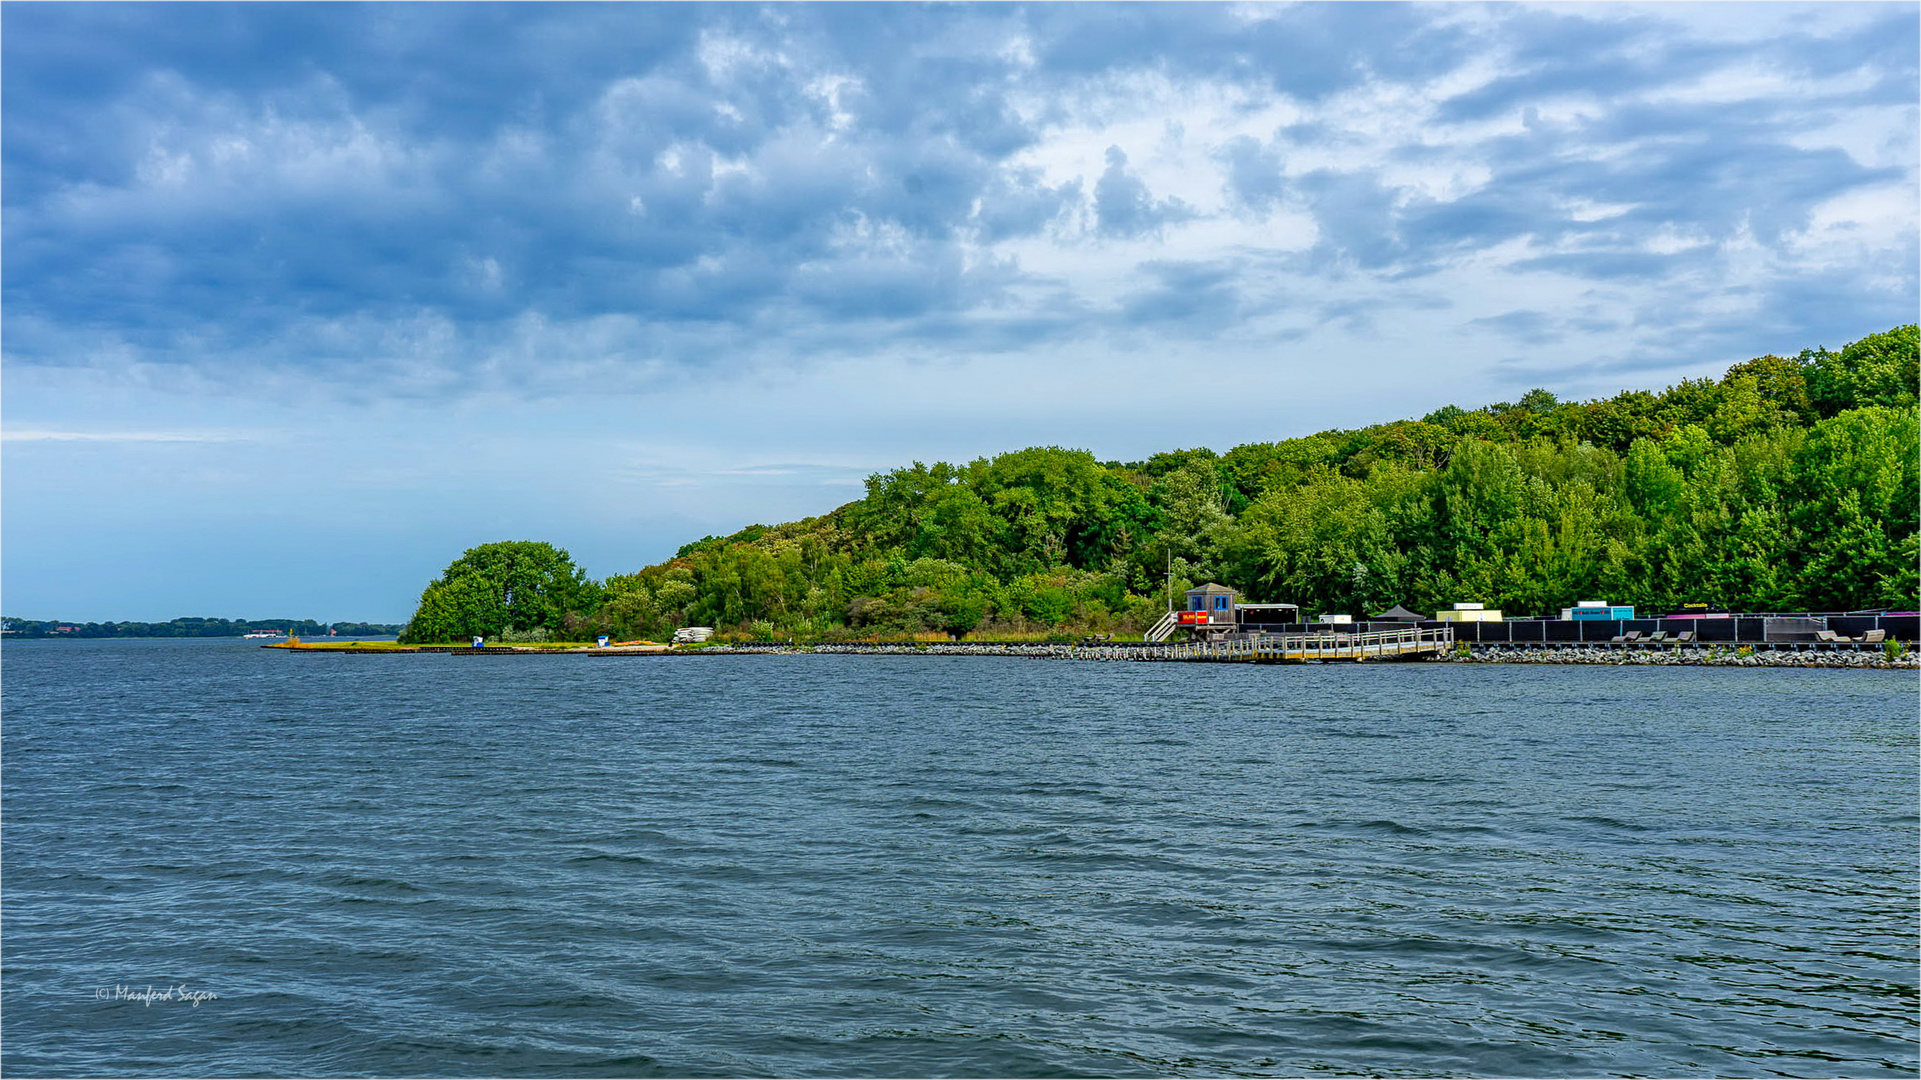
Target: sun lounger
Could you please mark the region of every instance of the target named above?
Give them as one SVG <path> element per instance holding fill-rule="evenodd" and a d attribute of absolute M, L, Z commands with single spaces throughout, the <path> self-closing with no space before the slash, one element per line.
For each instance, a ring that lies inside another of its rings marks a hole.
<path fill-rule="evenodd" d="M 1884 643 L 1887 632 L 1883 629 L 1876 629 L 1867 632 L 1860 637 L 1860 642 L 1865 643 Z"/>
<path fill-rule="evenodd" d="M 1656 631 L 1645 640 L 1650 643 L 1661 643 L 1667 640 L 1667 631 Z"/>
<path fill-rule="evenodd" d="M 1823 643 L 1835 643 L 1840 640 L 1835 632 L 1830 630 L 1822 630 L 1814 632 L 1814 638 L 1816 642 Z"/>
<path fill-rule="evenodd" d="M 1672 640 L 1676 643 L 1693 643 L 1695 636 L 1695 631 L 1683 631 L 1677 633 Z"/>
<path fill-rule="evenodd" d="M 1641 631 L 1630 631 L 1622 635 L 1619 635 L 1611 639 L 1611 643 L 1632 643 L 1636 642 L 1640 639 Z"/>

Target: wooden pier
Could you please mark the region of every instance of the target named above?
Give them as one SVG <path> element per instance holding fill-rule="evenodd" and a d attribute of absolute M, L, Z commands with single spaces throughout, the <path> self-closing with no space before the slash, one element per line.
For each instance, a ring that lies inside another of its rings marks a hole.
<path fill-rule="evenodd" d="M 1210 662 L 1288 663 L 1339 661 L 1415 660 L 1443 654 L 1455 646 L 1452 626 L 1427 629 L 1418 628 L 1357 634 L 1329 633 L 1265 635 L 1211 642 L 1199 642 L 1168 647 L 1141 659 L 1155 659 Z"/>
<path fill-rule="evenodd" d="M 384 655 L 434 653 L 456 657 L 516 655 L 635 656 L 714 656 L 756 652 L 878 652 L 920 655 L 1014 655 L 1038 658 L 1105 660 L 1268 663 L 1347 662 L 1415 660 L 1443 655 L 1457 647 L 1452 626 L 1358 633 L 1324 632 L 1296 634 L 1263 634 L 1219 640 L 1172 644 L 1120 642 L 1075 645 L 1051 643 L 809 643 L 797 646 L 788 642 L 736 643 L 722 647 L 685 649 L 652 643 L 602 647 L 573 645 L 400 645 L 394 642 L 306 643 L 296 641 L 266 645 L 262 648 L 313 654 L 348 655 Z"/>

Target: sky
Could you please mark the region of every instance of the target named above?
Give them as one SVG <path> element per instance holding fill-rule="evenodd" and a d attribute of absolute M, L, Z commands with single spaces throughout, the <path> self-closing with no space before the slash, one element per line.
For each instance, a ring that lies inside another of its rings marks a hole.
<path fill-rule="evenodd" d="M 1056 444 L 1123 461 L 1186 446 L 1229 447 L 1509 400 L 1537 385 L 1572 399 L 1661 387 L 1762 354 L 1841 344 L 1917 318 L 1921 12 L 1915 4 L 1399 5 L 12 4 L 0 5 L 0 603 L 11 617 L 95 620 L 206 616 L 404 621 L 427 581 L 465 548 L 497 539 L 551 540 L 598 578 L 663 560 L 688 539 L 830 511 L 879 469 Z"/>

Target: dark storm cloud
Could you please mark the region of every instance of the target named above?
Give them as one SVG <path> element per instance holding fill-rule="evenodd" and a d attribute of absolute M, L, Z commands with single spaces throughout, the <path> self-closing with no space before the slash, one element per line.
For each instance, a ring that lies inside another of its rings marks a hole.
<path fill-rule="evenodd" d="M 1157 262 L 1143 265 L 1141 269 L 1154 279 L 1152 287 L 1132 294 L 1123 301 L 1122 318 L 1130 325 L 1177 323 L 1188 333 L 1208 336 L 1236 324 L 1242 303 L 1234 284 L 1237 276 L 1232 266 Z"/>
<path fill-rule="evenodd" d="M 1651 13 L 1337 4 L 1247 8 L 1210 5 L 105 5 L 0 7 L 7 358 L 57 366 L 128 356 L 213 370 L 277 363 L 311 371 L 415 370 L 418 386 L 459 388 L 482 354 L 519 355 L 531 364 L 655 362 L 699 367 L 742 347 L 886 353 L 900 341 L 987 352 L 1098 331 L 1106 320 L 1182 334 L 1227 329 L 1253 316 L 1245 274 L 1282 273 L 1319 281 L 1428 279 L 1501 249 L 1507 271 L 1558 274 L 1598 285 L 1726 278 L 1728 244 L 1759 244 L 1784 263 L 1824 202 L 1880 186 L 1912 184 L 1913 164 L 1876 164 L 1810 136 L 1870 108 L 1912 108 L 1916 75 L 1914 10 L 1874 9 L 1851 30 L 1737 42 L 1687 33 Z M 1297 119 L 1261 130 L 1185 136 L 1193 151 L 1171 172 L 1160 150 L 1106 132 L 1147 84 L 1208 92 L 1246 114 L 1284 105 Z M 1179 234 L 1223 217 L 1255 225 L 1285 211 L 1312 219 L 1312 247 L 1274 262 L 1176 246 Z M 1099 267 L 1122 241 L 1150 250 L 1126 256 L 1145 287 L 1095 300 L 1071 271 L 1026 269 L 1018 245 Z M 1881 310 L 1916 278 L 1912 242 L 1853 288 L 1854 308 Z M 1758 67 L 1786 81 L 1719 97 L 1685 92 L 1700 80 Z M 1328 300 L 1329 324 L 1367 330 L 1371 299 Z M 1383 135 L 1381 114 L 1426 108 L 1419 132 Z M 1777 310 L 1818 317 L 1783 270 Z M 1066 132 L 1105 152 L 1063 167 Z M 1494 316 L 1468 325 L 1508 334 L 1551 332 Z"/>
<path fill-rule="evenodd" d="M 1194 216 L 1193 210 L 1177 198 L 1155 199 L 1144 182 L 1127 170 L 1127 155 L 1117 146 L 1109 146 L 1105 153 L 1106 168 L 1094 187 L 1094 204 L 1099 230 L 1103 235 L 1134 238 L 1158 232 L 1166 225 L 1190 219 Z"/>
<path fill-rule="evenodd" d="M 1280 202 L 1286 190 L 1281 152 L 1276 147 L 1268 146 L 1249 136 L 1237 136 L 1227 141 L 1215 155 L 1227 168 L 1226 182 L 1233 199 L 1241 206 L 1258 214 L 1270 210 Z"/>
<path fill-rule="evenodd" d="M 908 9 L 865 39 L 834 39 L 832 12 L 596 5 L 569 7 L 383 5 L 368 8 L 236 7 L 64 9 L 7 13 L 7 302 L 11 312 L 142 329 L 364 315 L 399 317 L 424 308 L 463 320 L 503 319 L 530 309 L 560 320 L 618 314 L 670 320 L 737 320 L 769 304 L 797 302 L 829 320 L 854 312 L 908 315 L 952 307 L 968 290 L 957 247 L 982 199 L 980 228 L 996 238 L 1039 229 L 1078 189 L 1003 173 L 996 160 L 1029 139 L 972 69 L 958 76 L 879 48 L 888 36 L 924 39 L 926 12 Z M 894 57 L 841 77 L 846 54 Z M 929 98 L 956 102 L 951 112 L 916 107 Z"/>
<path fill-rule="evenodd" d="M 1435 19 L 1431 11 L 1404 4 L 1311 4 L 1280 8 L 1230 8 L 1182 3 L 1138 4 L 1066 4 L 1037 6 L 1026 10 L 1036 38 L 1036 52 L 1046 70 L 1064 76 L 1104 75 L 1117 69 L 1155 69 L 1182 76 L 1224 80 L 1314 102 L 1377 79 L 1422 80 L 1452 69 L 1470 55 L 1472 35 Z"/>
<path fill-rule="evenodd" d="M 1915 88 L 1914 11 L 1888 4 L 1881 15 L 1853 29 L 1830 35 L 1788 34 L 1761 42 L 1709 42 L 1678 37 L 1651 12 L 1637 17 L 1608 18 L 1612 11 L 1600 6 L 1578 14 L 1521 11 L 1501 24 L 1501 37 L 1511 43 L 1508 60 L 1512 70 L 1476 88 L 1450 98 L 1438 112 L 1441 120 L 1477 120 L 1552 100 L 1573 97 L 1595 100 L 1623 99 L 1652 88 L 1686 85 L 1693 76 L 1711 73 L 1724 66 L 1753 63 L 1796 79 L 1821 79 L 1863 71 L 1879 72 L 1866 89 L 1853 89 L 1832 95 L 1835 101 L 1911 101 Z"/>
<path fill-rule="evenodd" d="M 1529 344 L 1549 344 L 1559 341 L 1562 336 L 1552 317 L 1540 311 L 1516 310 L 1502 315 L 1472 320 L 1472 324 L 1492 328 L 1511 338 Z"/>
<path fill-rule="evenodd" d="M 1398 235 L 1397 191 L 1384 183 L 1376 172 L 1343 172 L 1320 170 L 1301 177 L 1298 185 L 1312 211 L 1322 234 L 1316 254 L 1327 257 L 1340 256 L 1369 271 L 1398 269 L 1411 254 Z"/>
<path fill-rule="evenodd" d="M 981 204 L 975 218 L 984 240 L 989 242 L 1036 234 L 1082 202 L 1081 183 L 1075 181 L 1049 187 L 1038 171 L 1030 168 L 1012 168 L 1001 171 L 980 193 Z"/>

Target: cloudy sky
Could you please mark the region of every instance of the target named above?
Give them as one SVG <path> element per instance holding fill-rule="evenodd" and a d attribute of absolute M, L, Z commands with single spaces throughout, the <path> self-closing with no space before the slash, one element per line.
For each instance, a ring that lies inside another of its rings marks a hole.
<path fill-rule="evenodd" d="M 466 547 L 493 539 L 551 539 L 600 577 L 660 560 L 689 538 L 831 510 L 877 468 L 1054 443 L 1126 460 L 1182 445 L 1230 446 L 1510 399 L 1533 385 L 1577 398 L 1669 384 L 1754 355 L 1842 343 L 1917 317 L 1917 6 L 1799 5 L 590 5 L 6 4 L 0 13 L 4 218 L 0 542 L 6 615 L 159 620 L 188 614 L 402 620 L 429 577 Z"/>

